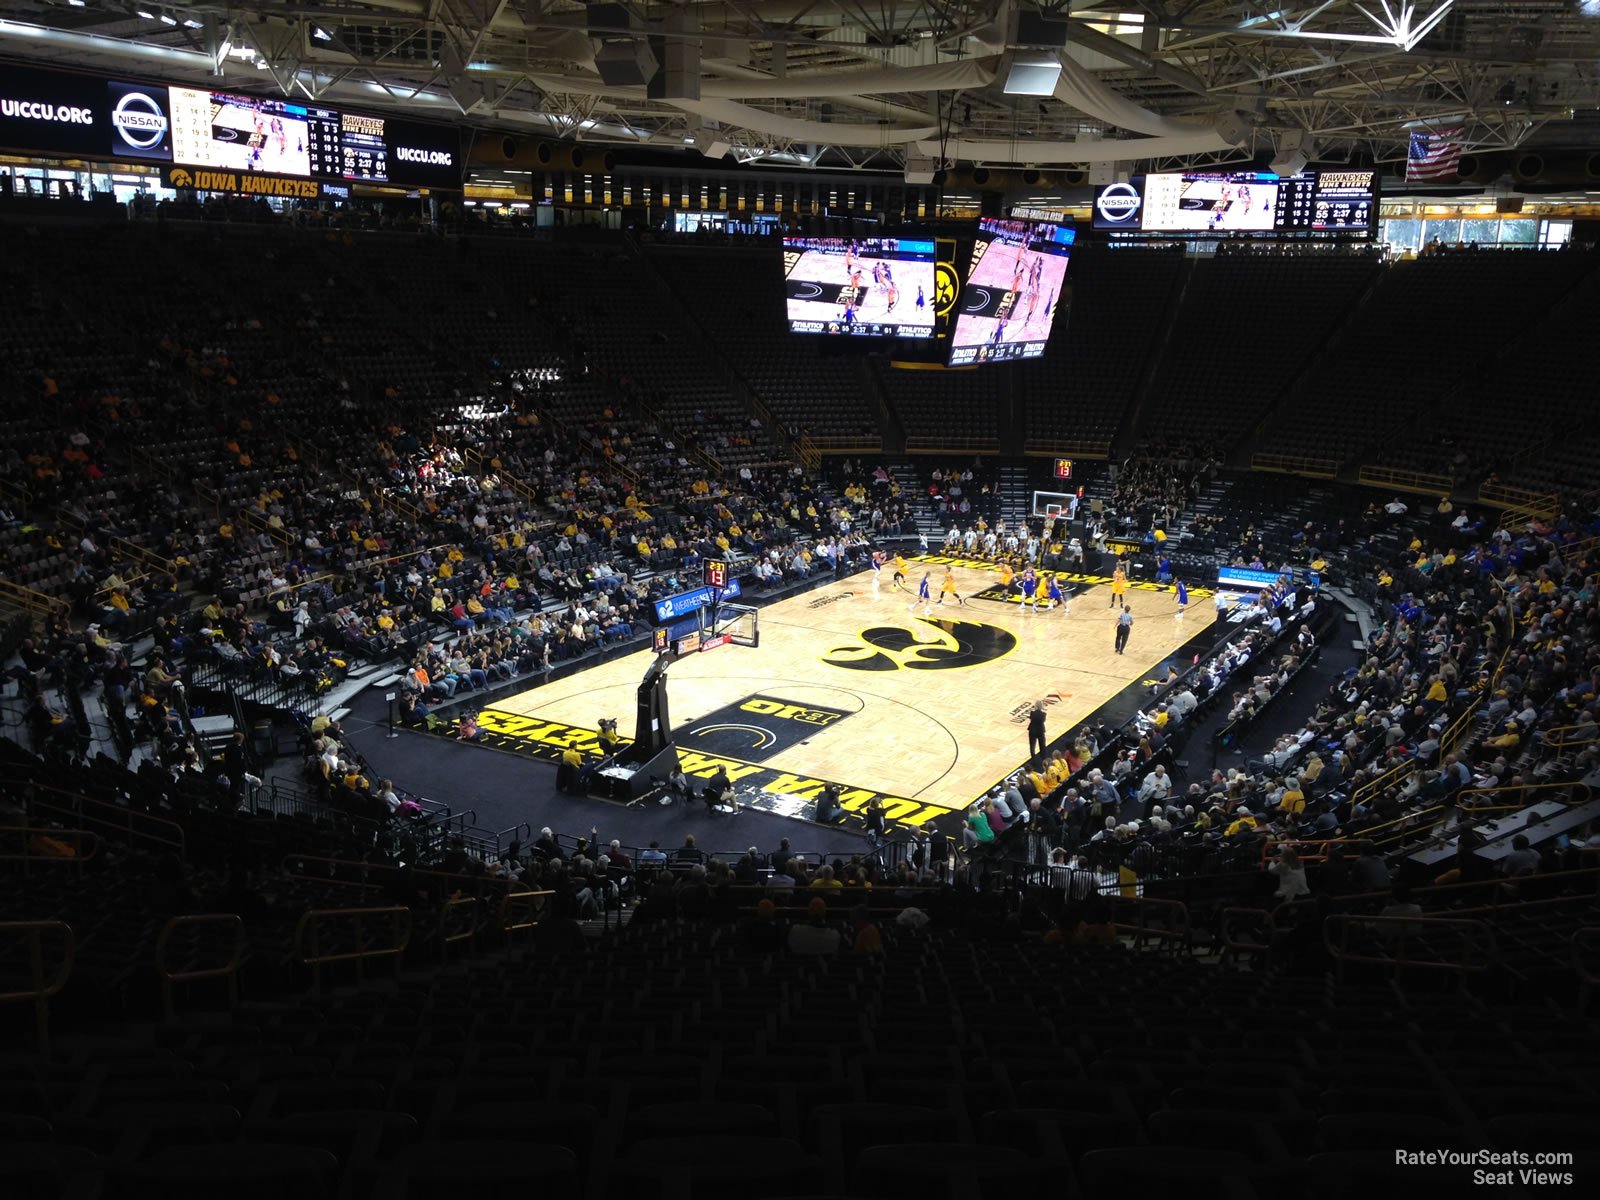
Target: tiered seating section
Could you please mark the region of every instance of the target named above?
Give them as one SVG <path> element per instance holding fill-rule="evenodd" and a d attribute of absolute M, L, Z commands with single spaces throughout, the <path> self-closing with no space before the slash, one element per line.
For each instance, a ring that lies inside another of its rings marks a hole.
<path fill-rule="evenodd" d="M 1380 269 L 1376 258 L 1334 256 L 1313 258 L 1223 255 L 1195 262 L 1156 375 L 1142 429 L 1146 440 L 1165 444 L 1185 440 L 1229 445 L 1250 431 L 1287 390 L 1378 276 Z"/>
<path fill-rule="evenodd" d="M 785 299 L 779 283 L 782 277 L 770 249 L 709 251 L 669 245 L 651 250 L 648 260 L 683 302 L 708 341 L 786 429 L 807 436 L 822 449 L 866 449 L 882 442 L 870 396 L 862 390 L 864 364 L 833 341 L 819 336 L 790 336 L 786 331 Z"/>
<path fill-rule="evenodd" d="M 1025 406 L 1028 449 L 1043 453 L 1108 453 L 1158 350 L 1169 306 L 1173 299 L 1186 261 L 1181 251 L 1128 252 L 1086 248 L 1072 257 L 1069 272 L 1071 307 L 1058 318 L 1046 358 L 1017 365 L 1014 369 Z"/>
<path fill-rule="evenodd" d="M 1592 254 L 1530 251 L 1435 254 L 1388 268 L 1368 303 L 1352 314 L 1329 308 L 1326 323 L 1337 329 L 1312 370 L 1286 398 L 1260 445 L 1263 451 L 1341 460 L 1439 464 L 1438 448 L 1458 419 L 1466 426 L 1508 406 L 1505 393 L 1486 384 L 1494 370 L 1510 368 L 1519 337 L 1539 330 L 1548 312 L 1561 310 L 1580 282 L 1596 268 Z M 1577 344 L 1544 342 L 1536 353 L 1559 362 L 1579 361 Z"/>

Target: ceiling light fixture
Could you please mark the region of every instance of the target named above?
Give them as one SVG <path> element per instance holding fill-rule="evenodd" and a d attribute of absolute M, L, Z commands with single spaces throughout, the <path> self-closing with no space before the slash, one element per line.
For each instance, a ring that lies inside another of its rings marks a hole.
<path fill-rule="evenodd" d="M 154 15 L 151 12 L 143 10 L 136 10 L 135 14 L 138 18 L 152 21 L 156 19 Z"/>
<path fill-rule="evenodd" d="M 1004 86 L 1004 93 L 1008 95 L 1043 96 L 1053 95 L 1062 71 L 1061 62 L 1052 55 L 1020 54 L 1013 61 Z"/>
<path fill-rule="evenodd" d="M 313 38 L 320 41 L 329 42 L 333 40 L 332 35 L 325 29 L 320 26 L 313 26 L 311 31 Z"/>
<path fill-rule="evenodd" d="M 176 18 L 164 12 L 159 15 L 159 20 L 164 24 L 175 27 L 178 23 Z"/>

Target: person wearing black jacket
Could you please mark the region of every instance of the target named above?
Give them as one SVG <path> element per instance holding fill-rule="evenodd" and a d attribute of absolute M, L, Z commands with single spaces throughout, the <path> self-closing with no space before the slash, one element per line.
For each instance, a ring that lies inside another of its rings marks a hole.
<path fill-rule="evenodd" d="M 720 766 L 704 787 L 702 794 L 709 815 L 715 815 L 718 810 L 718 805 L 724 802 L 724 796 L 731 788 L 731 781 L 725 769 Z"/>
<path fill-rule="evenodd" d="M 875 798 L 868 803 L 865 815 L 865 829 L 871 849 L 876 852 L 885 840 L 887 830 L 886 817 L 880 802 Z"/>
<path fill-rule="evenodd" d="M 1029 715 L 1028 722 L 1029 753 L 1031 758 L 1043 759 L 1046 749 L 1046 717 L 1043 702 L 1036 700 Z"/>
<path fill-rule="evenodd" d="M 222 752 L 222 772 L 226 778 L 230 796 L 236 803 L 244 797 L 246 777 L 248 770 L 248 752 L 244 732 L 236 731 L 231 740 Z"/>

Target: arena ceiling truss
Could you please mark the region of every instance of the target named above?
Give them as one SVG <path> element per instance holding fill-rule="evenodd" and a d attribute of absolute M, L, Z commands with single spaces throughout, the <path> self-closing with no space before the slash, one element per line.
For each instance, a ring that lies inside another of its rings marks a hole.
<path fill-rule="evenodd" d="M 1461 127 L 1467 150 L 1600 150 L 1600 0 L 1143 0 L 731 0 L 586 4 L 563 0 L 332 0 L 306 5 L 264 0 L 169 4 L 96 0 L 0 0 L 0 55 L 195 81 L 221 74 L 232 85 L 462 121 L 484 131 L 608 145 L 709 150 L 744 162 L 881 170 L 928 170 L 957 165 L 1016 166 L 1223 163 L 1297 151 L 1319 161 L 1402 160 L 1413 129 Z"/>

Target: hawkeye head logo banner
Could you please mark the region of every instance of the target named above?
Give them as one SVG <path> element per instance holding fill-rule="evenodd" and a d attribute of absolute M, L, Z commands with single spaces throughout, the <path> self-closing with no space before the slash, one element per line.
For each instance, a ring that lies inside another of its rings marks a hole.
<path fill-rule="evenodd" d="M 939 262 L 935 268 L 935 285 L 934 302 L 935 312 L 938 317 L 947 317 L 954 308 L 959 290 L 959 275 L 953 263 Z"/>
<path fill-rule="evenodd" d="M 918 629 L 890 626 L 869 628 L 862 633 L 860 643 L 831 649 L 822 658 L 828 665 L 852 670 L 871 671 L 959 669 L 983 665 L 1000 659 L 1015 649 L 1018 643 L 1015 635 L 1000 627 L 973 621 L 917 618 Z"/>

